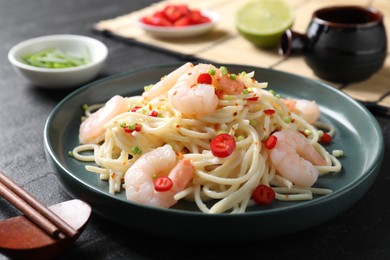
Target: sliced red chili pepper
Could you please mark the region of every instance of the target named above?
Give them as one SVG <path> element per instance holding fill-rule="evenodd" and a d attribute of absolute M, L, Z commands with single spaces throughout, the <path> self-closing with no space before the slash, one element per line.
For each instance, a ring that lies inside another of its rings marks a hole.
<path fill-rule="evenodd" d="M 123 128 L 126 133 L 131 133 L 135 130 L 134 129 L 130 129 L 129 126 L 126 126 Z"/>
<path fill-rule="evenodd" d="M 332 137 L 327 133 L 324 133 L 321 138 L 321 142 L 322 142 L 326 144 L 330 143 L 332 141 Z"/>
<path fill-rule="evenodd" d="M 191 21 L 189 17 L 182 17 L 178 19 L 172 24 L 175 26 L 182 27 L 186 26 L 191 25 Z"/>
<path fill-rule="evenodd" d="M 142 126 L 140 124 L 136 124 L 135 127 L 135 129 L 133 129 L 137 132 L 140 132 L 142 130 Z"/>
<path fill-rule="evenodd" d="M 252 198 L 257 204 L 262 205 L 267 205 L 273 202 L 275 198 L 275 193 L 273 190 L 273 189 L 266 185 L 261 184 L 256 187 L 252 194 Z"/>
<path fill-rule="evenodd" d="M 202 14 L 199 10 L 192 10 L 189 16 L 191 20 L 192 24 L 199 24 L 209 22 L 210 20 L 209 18 L 203 15 Z"/>
<path fill-rule="evenodd" d="M 258 101 L 259 97 L 256 96 L 254 97 L 249 98 L 246 100 L 251 101 Z"/>
<path fill-rule="evenodd" d="M 210 74 L 206 73 L 203 73 L 199 75 L 197 81 L 198 83 L 203 84 L 211 84 L 212 82 L 212 78 Z"/>
<path fill-rule="evenodd" d="M 142 18 L 141 20 L 143 23 L 155 26 L 172 26 L 172 23 L 166 18 L 158 14 L 156 14 L 152 16 L 147 16 Z"/>
<path fill-rule="evenodd" d="M 220 158 L 224 158 L 232 154 L 236 146 L 236 141 L 235 143 L 234 137 L 228 134 L 219 134 L 211 141 L 210 146 L 211 151 L 213 155 Z"/>
<path fill-rule="evenodd" d="M 124 131 L 127 133 L 132 133 L 133 131 L 140 132 L 142 129 L 142 125 L 141 125 L 137 123 L 136 124 L 131 126 L 127 126 L 123 127 Z"/>
<path fill-rule="evenodd" d="M 197 24 L 206 23 L 212 21 L 208 17 L 203 15 L 200 11 L 195 9 L 191 10 L 187 5 L 183 4 L 172 4 L 167 6 L 161 10 L 155 12 L 151 15 L 141 18 L 141 21 L 147 24 L 155 26 L 188 26 Z"/>
<path fill-rule="evenodd" d="M 270 149 L 274 148 L 277 142 L 277 137 L 273 135 L 270 135 L 267 139 L 263 141 L 264 146 L 268 149 Z"/>
<path fill-rule="evenodd" d="M 268 109 L 264 110 L 264 113 L 268 115 L 273 115 L 275 112 L 275 110 L 271 109 Z"/>
<path fill-rule="evenodd" d="M 184 15 L 188 15 L 191 11 L 189 7 L 185 4 L 176 4 L 175 6 L 177 10 L 178 10 Z"/>
<path fill-rule="evenodd" d="M 175 5 L 168 5 L 164 8 L 163 12 L 165 16 L 169 21 L 173 23 L 175 22 L 184 15 L 181 11 L 182 10 L 178 9 Z"/>
<path fill-rule="evenodd" d="M 153 110 L 151 111 L 150 111 L 148 115 L 154 117 L 158 117 L 158 113 L 159 114 L 157 111 Z"/>
<path fill-rule="evenodd" d="M 169 191 L 172 187 L 173 186 L 173 182 L 170 178 L 166 176 L 161 176 L 163 177 L 159 177 L 154 180 L 154 187 L 156 191 L 161 192 Z"/>
<path fill-rule="evenodd" d="M 143 107 L 140 106 L 134 106 L 131 111 L 131 112 L 135 112 L 139 109 Z"/>

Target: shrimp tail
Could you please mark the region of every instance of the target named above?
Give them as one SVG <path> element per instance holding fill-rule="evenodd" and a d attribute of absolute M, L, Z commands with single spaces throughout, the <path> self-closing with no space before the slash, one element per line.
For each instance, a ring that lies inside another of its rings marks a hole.
<path fill-rule="evenodd" d="M 188 71 L 194 66 L 192 63 L 188 62 L 183 65 L 175 70 L 164 77 L 158 82 L 150 89 L 142 94 L 142 97 L 146 100 L 150 100 L 154 98 L 163 94 L 171 89 L 181 75 L 182 75 Z"/>
<path fill-rule="evenodd" d="M 173 169 L 170 173 L 169 176 L 172 180 L 174 184 L 173 188 L 175 193 L 176 193 L 184 189 L 188 184 L 193 177 L 194 171 L 194 167 L 191 162 L 187 159 L 184 159 L 178 162 L 178 163 Z"/>
<path fill-rule="evenodd" d="M 113 118 L 118 115 L 125 112 L 129 109 L 126 99 L 119 95 L 115 95 L 102 107 L 98 110 L 90 115 L 86 120 L 81 123 L 79 130 L 79 140 L 81 144 L 92 143 L 96 144 L 100 142 L 104 139 L 105 131 L 104 125 Z"/>

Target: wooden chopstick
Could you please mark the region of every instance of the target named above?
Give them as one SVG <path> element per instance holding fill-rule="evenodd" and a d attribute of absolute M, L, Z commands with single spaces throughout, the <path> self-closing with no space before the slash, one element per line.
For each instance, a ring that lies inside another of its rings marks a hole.
<path fill-rule="evenodd" d="M 77 235 L 78 231 L 74 229 L 65 222 L 39 201 L 9 178 L 5 174 L 0 171 L 0 194 L 11 203 L 15 206 L 21 211 L 31 220 L 40 227 L 52 237 L 58 237 L 62 231 L 64 233 L 69 237 L 73 237 Z"/>
<path fill-rule="evenodd" d="M 17 195 L 7 188 L 4 184 L 0 182 L 0 195 L 10 202 L 13 205 L 21 211 L 32 221 L 42 229 L 50 236 L 55 238 L 59 236 L 60 231 L 57 227 L 45 218 L 38 212 L 23 200 L 20 199 Z"/>

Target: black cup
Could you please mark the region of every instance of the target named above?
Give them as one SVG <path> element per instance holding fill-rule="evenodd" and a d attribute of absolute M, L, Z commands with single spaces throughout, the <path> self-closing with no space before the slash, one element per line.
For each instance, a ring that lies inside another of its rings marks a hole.
<path fill-rule="evenodd" d="M 303 54 L 305 61 L 317 76 L 323 79 L 339 83 L 347 83 L 365 80 L 382 67 L 387 54 L 387 39 L 383 21 L 383 17 L 382 13 L 371 7 L 353 6 L 334 6 L 320 9 L 314 12 L 310 23 L 305 34 L 298 33 L 291 30 L 286 30 L 280 39 L 279 48 L 280 55 Z"/>

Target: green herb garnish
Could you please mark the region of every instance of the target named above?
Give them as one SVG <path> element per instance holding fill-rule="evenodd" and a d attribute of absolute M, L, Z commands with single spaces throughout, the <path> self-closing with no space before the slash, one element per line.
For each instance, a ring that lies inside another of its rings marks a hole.
<path fill-rule="evenodd" d="M 79 66 L 84 65 L 90 62 L 90 58 L 86 50 L 82 55 L 77 55 L 67 52 L 62 51 L 58 49 L 47 49 L 40 52 L 33 54 L 26 54 L 21 57 L 21 61 L 26 64 L 29 65 L 42 68 L 70 68 Z"/>

